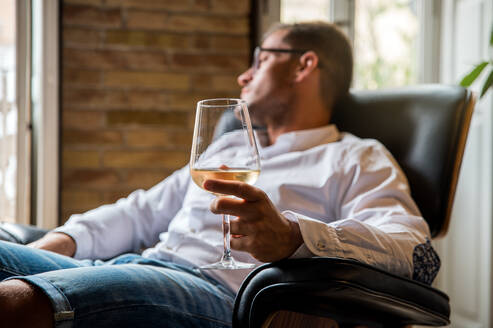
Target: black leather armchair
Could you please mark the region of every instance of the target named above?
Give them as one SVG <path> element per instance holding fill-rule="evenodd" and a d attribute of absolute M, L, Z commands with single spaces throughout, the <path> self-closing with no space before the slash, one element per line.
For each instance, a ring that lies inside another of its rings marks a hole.
<path fill-rule="evenodd" d="M 399 327 L 410 325 L 444 326 L 449 324 L 450 309 L 448 296 L 437 289 L 410 279 L 403 278 L 353 260 L 320 257 L 307 259 L 288 260 L 267 264 L 257 268 L 244 281 L 235 300 L 233 319 L 233 328 L 267 327 L 276 312 L 281 310 L 335 319 L 342 328 L 363 325 L 374 327 Z M 341 131 L 348 131 L 360 137 L 378 139 L 389 149 L 401 166 L 408 178 L 413 196 L 430 227 L 432 237 L 443 236 L 447 231 L 457 180 L 474 103 L 474 98 L 468 90 L 454 86 L 424 85 L 393 90 L 354 92 L 335 108 L 333 119 Z"/>
<path fill-rule="evenodd" d="M 447 295 L 427 285 L 395 275 L 353 260 L 320 257 L 307 259 L 286 260 L 263 265 L 252 272 L 243 283 L 235 300 L 232 326 L 240 328 L 268 326 L 275 314 L 282 310 L 335 319 L 341 327 L 363 325 L 374 327 L 400 327 L 413 324 L 435 326 L 449 325 L 450 306 Z M 446 233 L 452 207 L 457 180 L 474 103 L 474 98 L 468 90 L 456 86 L 424 85 L 393 90 L 354 92 L 335 108 L 333 119 L 341 131 L 348 131 L 360 137 L 378 139 L 390 150 L 408 177 L 413 196 L 431 229 L 432 237 L 442 236 Z M 46 232 L 29 227 L 3 223 L 0 227 L 0 239 L 27 243 L 40 237 Z M 235 125 L 225 119 L 223 129 L 231 129 Z"/>
<path fill-rule="evenodd" d="M 12 242 L 20 244 L 27 244 L 36 240 L 40 238 L 46 234 L 47 230 L 31 226 L 13 223 L 7 222 L 0 222 L 0 240 Z"/>

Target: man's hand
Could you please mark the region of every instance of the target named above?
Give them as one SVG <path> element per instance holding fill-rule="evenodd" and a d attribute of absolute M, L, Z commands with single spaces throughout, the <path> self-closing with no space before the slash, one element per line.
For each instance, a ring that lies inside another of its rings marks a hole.
<path fill-rule="evenodd" d="M 268 197 L 263 191 L 253 186 L 239 181 L 208 180 L 203 183 L 206 190 L 222 194 L 233 195 L 239 198 L 219 197 L 214 200 L 211 205 L 211 211 L 216 214 L 227 214 L 238 217 L 231 220 L 231 249 L 249 252 L 254 257 L 263 262 L 269 262 L 286 258 L 293 254 L 303 241 L 298 224 L 287 219 L 277 210 Z"/>
<path fill-rule="evenodd" d="M 76 249 L 76 244 L 74 240 L 69 235 L 62 233 L 54 232 L 50 232 L 40 239 L 29 244 L 27 246 L 35 248 L 42 249 L 54 252 L 60 254 L 72 257 L 75 253 Z"/>

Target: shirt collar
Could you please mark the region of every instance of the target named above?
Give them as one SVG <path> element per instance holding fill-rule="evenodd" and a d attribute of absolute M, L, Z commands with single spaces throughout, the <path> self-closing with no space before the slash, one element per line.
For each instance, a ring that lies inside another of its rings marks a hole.
<path fill-rule="evenodd" d="M 257 136 L 259 143 L 259 152 L 261 153 L 261 157 L 270 157 L 277 154 L 287 152 L 302 151 L 324 144 L 337 141 L 340 139 L 340 134 L 337 128 L 333 123 L 329 125 L 323 126 L 318 128 L 294 131 L 283 134 L 279 136 L 274 144 L 263 147 L 262 145 L 267 138 L 266 131 L 261 131 L 257 132 Z"/>

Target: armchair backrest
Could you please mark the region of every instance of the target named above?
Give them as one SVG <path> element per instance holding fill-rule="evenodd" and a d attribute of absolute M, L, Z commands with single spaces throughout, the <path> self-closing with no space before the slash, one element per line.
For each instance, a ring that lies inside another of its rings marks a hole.
<path fill-rule="evenodd" d="M 421 85 L 388 90 L 350 92 L 349 96 L 338 104 L 334 110 L 332 122 L 336 124 L 340 131 L 346 131 L 362 138 L 374 138 L 383 143 L 391 152 L 407 176 L 413 197 L 430 227 L 432 237 L 444 236 L 448 228 L 460 166 L 474 104 L 474 97 L 470 91 L 458 86 L 432 85 Z"/>
<path fill-rule="evenodd" d="M 332 122 L 337 125 L 339 130 L 349 132 L 359 137 L 376 139 L 383 143 L 393 155 L 407 176 L 413 197 L 429 225 L 432 237 L 438 237 L 446 234 L 448 227 L 461 163 L 474 104 L 474 96 L 469 90 L 455 86 L 433 84 L 374 91 L 353 91 L 334 108 Z M 217 135 L 239 127 L 239 122 L 232 117 L 223 117 L 218 127 Z"/>

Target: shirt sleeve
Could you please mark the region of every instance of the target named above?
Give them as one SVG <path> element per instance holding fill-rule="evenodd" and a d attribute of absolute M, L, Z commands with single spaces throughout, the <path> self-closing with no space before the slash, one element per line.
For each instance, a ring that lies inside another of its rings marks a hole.
<path fill-rule="evenodd" d="M 362 145 L 353 148 L 342 161 L 336 183 L 329 184 L 338 187 L 328 193 L 336 198 L 335 218 L 327 218 L 327 222 L 319 219 L 315 219 L 289 211 L 283 213 L 287 218 L 298 222 L 305 243 L 291 257 L 328 256 L 354 259 L 409 278 L 413 277 L 413 257 L 416 246 L 426 244 L 430 237 L 429 228 L 411 197 L 407 180 L 398 165 L 387 150 L 376 141 L 367 142 Z"/>
<path fill-rule="evenodd" d="M 72 237 L 76 243 L 76 252 L 74 257 L 78 259 L 106 259 L 127 252 L 134 252 L 154 244 L 158 241 L 160 233 L 167 230 L 169 223 L 181 207 L 190 181 L 189 168 L 185 166 L 164 180 L 147 191 L 137 190 L 131 193 L 128 197 L 120 199 L 114 204 L 101 206 L 82 214 L 72 215 L 64 225 L 53 231 L 62 232 Z"/>

